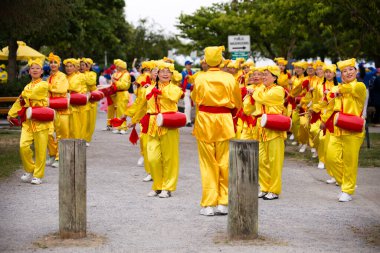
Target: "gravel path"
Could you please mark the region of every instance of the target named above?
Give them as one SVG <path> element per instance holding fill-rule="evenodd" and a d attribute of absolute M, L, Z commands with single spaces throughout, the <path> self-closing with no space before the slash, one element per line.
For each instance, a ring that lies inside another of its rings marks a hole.
<path fill-rule="evenodd" d="M 358 189 L 353 201 L 346 203 L 337 203 L 338 187 L 323 183 L 327 177 L 325 171 L 311 167 L 295 160 L 286 159 L 283 174 L 283 193 L 277 201 L 259 201 L 259 239 L 253 242 L 226 242 L 227 216 L 204 217 L 199 215 L 201 190 L 196 143 L 189 128 L 181 129 L 180 151 L 181 155 L 180 174 L 177 190 L 170 199 L 146 198 L 152 184 L 141 182 L 145 174 L 143 168 L 136 165 L 139 155 L 139 148 L 127 142 L 128 137 L 100 131 L 105 121 L 105 114 L 99 113 L 99 119 L 93 141 L 87 151 L 87 185 L 87 210 L 88 232 L 107 238 L 104 244 L 91 247 L 50 247 L 43 249 L 32 243 L 44 236 L 58 231 L 58 169 L 47 167 L 44 184 L 37 186 L 20 183 L 19 176 L 23 173 L 20 169 L 10 178 L 0 181 L 0 252 L 240 252 L 380 252 L 380 183 L 380 170 L 376 168 L 359 168 Z"/>

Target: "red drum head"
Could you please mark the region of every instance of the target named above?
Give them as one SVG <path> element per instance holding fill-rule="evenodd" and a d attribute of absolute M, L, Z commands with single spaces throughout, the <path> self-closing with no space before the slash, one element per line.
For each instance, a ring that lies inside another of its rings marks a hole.
<path fill-rule="evenodd" d="M 354 115 L 345 114 L 341 112 L 338 112 L 335 117 L 334 121 L 334 125 L 345 130 L 350 131 L 357 132 L 361 132 L 364 130 L 365 124 L 365 120 L 361 117 Z"/>
<path fill-rule="evenodd" d="M 261 127 L 277 131 L 288 131 L 290 130 L 292 125 L 292 121 L 291 118 L 283 115 L 273 114 L 263 114 L 261 118 Z"/>
<path fill-rule="evenodd" d="M 102 91 L 96 90 L 97 91 L 92 91 L 90 95 L 90 99 L 88 99 L 92 102 L 93 102 L 99 101 L 104 98 L 104 93 Z"/>
<path fill-rule="evenodd" d="M 69 107 L 69 98 L 67 97 L 50 97 L 48 101 L 48 107 L 52 108 L 53 109 L 68 109 Z"/>
<path fill-rule="evenodd" d="M 87 94 L 73 93 L 71 94 L 70 95 L 70 104 L 73 105 L 86 105 L 89 97 Z"/>
<path fill-rule="evenodd" d="M 26 111 L 26 118 L 38 121 L 53 121 L 55 117 L 55 110 L 47 107 L 28 107 Z"/>
<path fill-rule="evenodd" d="M 157 126 L 161 127 L 172 128 L 177 128 L 184 127 L 186 124 L 186 115 L 183 113 L 179 112 L 175 112 L 173 113 L 161 113 L 156 116 L 156 122 Z"/>

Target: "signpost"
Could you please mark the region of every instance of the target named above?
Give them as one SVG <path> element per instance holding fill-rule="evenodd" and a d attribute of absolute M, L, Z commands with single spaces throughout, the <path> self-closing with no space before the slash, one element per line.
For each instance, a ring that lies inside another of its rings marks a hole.
<path fill-rule="evenodd" d="M 247 60 L 250 54 L 250 50 L 251 46 L 250 41 L 250 36 L 248 35 L 231 35 L 229 36 L 228 37 L 228 49 L 232 54 L 232 59 L 234 60 L 237 58 L 244 58 Z"/>

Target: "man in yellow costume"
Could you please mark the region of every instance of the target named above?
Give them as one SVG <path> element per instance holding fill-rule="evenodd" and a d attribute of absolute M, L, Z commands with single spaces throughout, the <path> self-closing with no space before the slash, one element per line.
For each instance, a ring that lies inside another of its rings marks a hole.
<path fill-rule="evenodd" d="M 191 97 L 198 108 L 193 133 L 198 143 L 198 151 L 202 181 L 202 195 L 200 215 L 212 216 L 216 213 L 221 214 L 228 214 L 228 180 L 229 140 L 235 136 L 233 119 L 231 111 L 242 106 L 242 102 L 240 90 L 235 79 L 231 74 L 222 71 L 218 68 L 223 59 L 222 53 L 225 47 L 221 46 L 219 47 L 209 47 L 205 48 L 205 60 L 209 67 L 208 71 L 197 77 Z"/>
<path fill-rule="evenodd" d="M 89 146 L 95 129 L 96 120 L 97 106 L 98 102 L 88 102 L 86 106 L 87 119 L 86 126 L 82 128 L 83 134 L 85 138 L 86 142 L 86 146 Z M 93 64 L 93 62 L 91 58 L 83 58 L 82 57 L 80 65 L 81 71 L 85 76 L 87 91 L 87 92 L 91 92 L 97 90 L 96 86 L 97 80 L 97 76 L 95 72 L 90 70 Z"/>
<path fill-rule="evenodd" d="M 127 70 L 127 63 L 119 59 L 115 59 L 114 63 L 116 67 L 116 72 L 112 76 L 111 81 L 112 79 L 112 86 L 116 93 L 114 102 L 116 105 L 116 117 L 121 118 L 124 114 L 128 104 L 129 98 L 129 94 L 128 90 L 130 86 L 131 82 L 130 75 Z M 122 125 L 113 130 L 113 133 L 118 134 L 127 134 L 127 126 L 125 121 Z"/>
<path fill-rule="evenodd" d="M 337 167 L 332 170 L 337 183 L 341 186 L 341 193 L 339 197 L 339 202 L 347 202 L 352 200 L 352 196 L 355 191 L 358 168 L 358 161 L 360 148 L 364 138 L 364 130 L 360 132 L 356 132 L 335 126 L 334 131 L 330 136 L 329 144 L 329 148 L 326 154 L 326 162 L 329 166 L 333 166 Z M 355 67 L 356 61 L 353 57 L 352 59 L 341 61 L 337 63 L 342 75 L 342 83 L 333 89 L 332 92 L 336 98 L 334 109 L 336 112 L 362 117 L 366 96 L 366 87 L 364 83 L 356 81 L 357 70 Z"/>
<path fill-rule="evenodd" d="M 58 167 L 59 163 L 59 157 L 58 144 L 59 140 L 69 138 L 70 133 L 69 130 L 69 118 L 70 112 L 69 108 L 65 109 L 56 109 L 56 114 L 54 122 L 54 128 L 50 130 L 49 137 L 48 146 L 49 154 L 52 159 L 51 160 L 47 160 L 46 164 L 54 167 Z M 49 85 L 49 97 L 53 98 L 57 98 L 62 97 L 66 98 L 69 86 L 69 84 L 65 74 L 59 71 L 59 67 L 61 63 L 60 57 L 51 53 L 50 53 L 48 57 L 50 69 L 51 69 L 50 75 L 47 80 Z M 53 135 L 54 131 L 56 134 L 55 139 Z"/>
<path fill-rule="evenodd" d="M 261 117 L 258 118 L 259 132 L 259 183 L 260 187 L 259 198 L 263 198 L 265 200 L 271 200 L 278 199 L 282 186 L 282 172 L 285 148 L 285 140 L 287 136 L 286 131 L 279 131 L 261 127 Z M 263 82 L 264 86 L 255 90 L 253 96 L 256 102 L 256 115 L 269 114 L 274 114 L 281 115 L 285 113 L 284 101 L 285 89 L 275 83 L 280 75 L 280 70 L 278 66 L 268 66 L 263 74 Z"/>
<path fill-rule="evenodd" d="M 42 183 L 42 179 L 44 175 L 49 128 L 52 124 L 52 121 L 39 121 L 26 118 L 26 109 L 30 107 L 47 107 L 48 103 L 48 83 L 41 79 L 43 72 L 42 68 L 43 62 L 38 59 L 30 59 L 28 63 L 30 68 L 29 73 L 32 79 L 30 83 L 26 85 L 20 96 L 13 105 L 8 114 L 7 120 L 11 123 L 12 118 L 16 118 L 19 114 L 23 122 L 22 125 L 20 143 L 20 154 L 23 166 L 26 172 L 22 175 L 21 180 L 24 182 L 38 185 Z M 33 152 L 31 148 L 32 143 L 34 145 L 35 159 L 33 159 Z"/>

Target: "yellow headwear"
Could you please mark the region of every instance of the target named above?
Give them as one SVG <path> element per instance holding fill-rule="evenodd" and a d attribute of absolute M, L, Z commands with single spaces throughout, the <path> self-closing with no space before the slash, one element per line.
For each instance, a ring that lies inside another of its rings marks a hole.
<path fill-rule="evenodd" d="M 323 68 L 324 71 L 329 70 L 332 72 L 336 73 L 337 66 L 335 64 L 331 64 L 329 65 L 324 65 Z"/>
<path fill-rule="evenodd" d="M 287 65 L 288 63 L 287 59 L 286 61 L 285 58 L 281 57 L 278 57 L 273 60 L 278 64 Z"/>
<path fill-rule="evenodd" d="M 39 65 L 42 69 L 43 65 L 43 60 L 39 58 L 34 58 L 36 59 L 30 58 L 28 61 L 28 66 L 33 66 L 31 65 L 35 64 Z"/>
<path fill-rule="evenodd" d="M 206 63 L 205 59 L 203 57 L 200 61 L 200 65 L 203 65 L 201 64 Z"/>
<path fill-rule="evenodd" d="M 250 72 L 248 73 L 252 73 L 256 71 L 260 71 L 261 72 L 265 70 L 267 68 L 265 67 L 250 67 Z"/>
<path fill-rule="evenodd" d="M 5 69 L 6 68 L 5 64 L 1 64 L 0 67 L 0 68 Z"/>
<path fill-rule="evenodd" d="M 165 69 L 166 68 L 170 70 L 170 72 L 172 72 L 173 73 L 175 69 L 174 66 L 175 65 L 170 63 L 164 62 L 159 62 L 159 64 L 157 66 L 159 70 Z"/>
<path fill-rule="evenodd" d="M 307 62 L 301 61 L 297 61 L 299 62 L 294 62 L 291 64 L 295 67 L 299 67 L 305 69 L 307 68 L 308 64 Z"/>
<path fill-rule="evenodd" d="M 48 57 L 48 61 L 50 62 L 55 61 L 59 64 L 61 63 L 61 60 L 59 56 L 57 55 L 55 55 L 51 52 Z"/>
<path fill-rule="evenodd" d="M 307 62 L 307 67 L 305 68 L 312 67 L 314 69 L 316 69 L 316 64 L 312 62 Z"/>
<path fill-rule="evenodd" d="M 92 66 L 93 64 L 93 60 L 90 58 L 83 58 L 79 61 L 81 61 L 87 64 L 88 65 Z"/>
<path fill-rule="evenodd" d="M 115 59 L 114 61 L 114 65 L 121 68 L 126 69 L 127 67 L 127 63 L 124 61 L 120 59 Z"/>
<path fill-rule="evenodd" d="M 213 67 L 216 66 L 220 65 L 223 59 L 222 52 L 225 51 L 225 47 L 223 46 L 216 46 L 212 47 L 206 47 L 204 50 L 205 56 L 205 60 L 208 65 Z"/>
<path fill-rule="evenodd" d="M 154 61 L 144 61 L 146 62 L 142 62 L 142 69 L 149 69 L 151 70 L 155 68 L 156 66 L 156 62 Z"/>
<path fill-rule="evenodd" d="M 174 84 L 179 84 L 181 82 L 182 78 L 182 74 L 175 70 L 174 70 L 172 78 L 172 82 L 173 81 L 176 83 Z"/>
<path fill-rule="evenodd" d="M 325 65 L 325 63 L 319 60 L 318 60 L 314 62 L 315 68 L 320 67 L 322 67 L 322 69 Z"/>
<path fill-rule="evenodd" d="M 246 66 L 251 68 L 252 67 L 256 66 L 255 65 L 255 63 L 251 61 L 247 61 L 240 66 L 245 67 L 246 67 Z"/>
<path fill-rule="evenodd" d="M 235 61 L 241 64 L 245 62 L 245 59 L 243 58 L 236 58 L 236 60 Z"/>
<path fill-rule="evenodd" d="M 267 70 L 273 74 L 274 75 L 278 77 L 280 76 L 281 72 L 280 68 L 277 66 L 268 66 L 264 69 Z"/>
<path fill-rule="evenodd" d="M 174 60 L 167 57 L 164 57 L 162 60 L 165 62 L 173 64 L 174 62 Z"/>
<path fill-rule="evenodd" d="M 239 62 L 237 61 L 230 61 L 227 66 L 228 68 L 232 68 L 239 69 Z"/>
<path fill-rule="evenodd" d="M 69 63 L 74 64 L 72 65 L 79 66 L 80 64 L 80 63 L 77 59 L 73 58 L 67 58 L 69 59 L 65 59 L 63 62 L 64 65 L 67 65 Z"/>
<path fill-rule="evenodd" d="M 337 64 L 338 68 L 342 71 L 345 68 L 350 66 L 352 67 L 356 67 L 356 59 L 354 58 L 353 58 L 346 60 L 337 62 Z"/>

